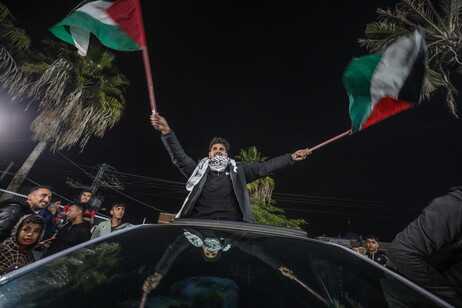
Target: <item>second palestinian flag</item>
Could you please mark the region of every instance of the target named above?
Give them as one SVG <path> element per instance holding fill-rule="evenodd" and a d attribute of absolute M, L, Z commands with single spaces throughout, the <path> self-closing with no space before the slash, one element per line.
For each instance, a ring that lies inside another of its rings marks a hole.
<path fill-rule="evenodd" d="M 387 48 L 382 55 L 374 55 L 358 58 L 351 61 L 343 75 L 344 83 L 350 102 L 349 111 L 352 123 L 352 134 L 367 127 L 393 115 L 403 110 L 409 109 L 413 104 L 420 102 L 423 85 L 426 72 L 426 50 L 425 41 L 420 31 L 416 31 L 410 35 L 399 39 Z"/>

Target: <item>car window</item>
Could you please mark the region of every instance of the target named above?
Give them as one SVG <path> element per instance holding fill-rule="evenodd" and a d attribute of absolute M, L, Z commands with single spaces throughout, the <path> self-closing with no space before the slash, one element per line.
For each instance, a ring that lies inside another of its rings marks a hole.
<path fill-rule="evenodd" d="M 210 228 L 167 226 L 147 226 L 104 239 L 54 260 L 8 282 L 0 287 L 0 301 L 3 307 L 97 307 L 138 307 L 143 294 L 142 287 L 148 277 L 161 277 L 158 284 L 147 296 L 146 307 L 387 307 L 389 302 L 412 301 L 422 307 L 435 307 L 433 302 L 362 258 L 339 247 L 305 239 L 259 233 L 242 230 L 221 230 L 217 228 Z"/>

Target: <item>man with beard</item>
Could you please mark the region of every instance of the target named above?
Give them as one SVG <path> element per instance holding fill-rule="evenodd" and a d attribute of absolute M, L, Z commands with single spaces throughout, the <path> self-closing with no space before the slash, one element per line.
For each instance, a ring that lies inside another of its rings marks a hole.
<path fill-rule="evenodd" d="M 83 220 L 90 222 L 90 227 L 93 227 L 96 214 L 96 211 L 91 207 L 91 203 L 92 193 L 90 190 L 82 190 L 77 198 L 77 202 L 84 206 Z M 57 217 L 55 220 L 55 224 L 59 226 L 64 223 L 66 218 L 66 214 L 68 210 L 75 202 L 66 205 L 57 215 Z M 61 206 L 61 201 L 56 201 L 55 204 L 57 207 Z"/>
<path fill-rule="evenodd" d="M 89 240 L 91 236 L 90 229 L 90 225 L 88 221 L 83 220 L 84 206 L 79 203 L 77 203 L 70 206 L 66 214 L 67 217 L 66 222 L 59 230 L 56 236 L 56 239 L 52 242 L 50 247 L 46 252 L 44 256 L 45 257 L 66 249 Z"/>
<path fill-rule="evenodd" d="M 312 152 L 308 149 L 303 149 L 290 154 L 279 156 L 262 163 L 241 164 L 228 157 L 229 144 L 225 139 L 216 137 L 210 142 L 208 156 L 197 163 L 185 153 L 174 133 L 169 126 L 165 118 L 156 114 L 151 116 L 151 124 L 161 132 L 161 138 L 174 164 L 188 179 L 186 187 L 190 192 L 176 218 L 218 219 L 251 222 L 255 222 L 251 208 L 249 195 L 246 184 L 260 178 L 266 177 L 299 161 L 303 160 Z"/>
<path fill-rule="evenodd" d="M 0 204 L 0 242 L 6 239 L 10 236 L 12 230 L 22 216 L 29 214 L 37 214 L 40 210 L 44 208 L 49 204 L 52 197 L 52 192 L 50 187 L 46 186 L 41 186 L 32 188 L 25 203 L 20 202 L 13 200 L 9 200 L 5 201 Z"/>

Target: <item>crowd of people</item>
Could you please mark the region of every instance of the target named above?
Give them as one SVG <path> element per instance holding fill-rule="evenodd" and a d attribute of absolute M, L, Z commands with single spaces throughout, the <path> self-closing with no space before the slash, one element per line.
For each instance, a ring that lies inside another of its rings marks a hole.
<path fill-rule="evenodd" d="M 462 187 L 456 187 L 446 196 L 436 199 L 425 209 L 422 214 L 395 238 L 388 250 L 388 257 L 378 250 L 379 246 L 378 238 L 372 235 L 365 238 L 366 256 L 372 260 L 399 273 L 458 307 L 462 306 Z M 303 160 L 312 153 L 310 149 L 304 149 L 282 155 L 261 163 L 242 164 L 228 157 L 230 145 L 224 138 L 214 137 L 210 143 L 207 156 L 197 162 L 186 154 L 175 134 L 164 117 L 156 114 L 150 117 L 151 124 L 161 133 L 161 139 L 169 154 L 173 163 L 188 179 L 186 186 L 189 193 L 176 217 L 238 221 L 251 223 L 255 222 L 251 208 L 249 195 L 246 184 L 256 179 L 270 175 Z M 90 206 L 91 191 L 82 191 L 77 200 L 66 205 L 61 209 L 59 200 L 51 204 L 52 192 L 49 187 L 38 187 L 31 190 L 25 203 L 10 201 L 0 204 L 0 273 L 25 265 L 34 261 L 33 251 L 39 251 L 45 257 L 86 241 L 129 226 L 121 221 L 125 212 L 125 204 L 115 202 L 110 210 L 111 219 L 95 226 L 96 211 Z M 358 252 L 364 247 L 355 247 Z M 150 286 L 156 283 L 146 284 Z"/>
<path fill-rule="evenodd" d="M 59 200 L 51 204 L 52 194 L 52 188 L 45 186 L 32 188 L 25 202 L 10 200 L 5 201 L 0 204 L 0 275 L 31 263 L 41 258 L 46 257 L 84 242 L 131 226 L 130 224 L 123 222 L 126 206 L 122 201 L 113 203 L 110 211 L 111 219 L 107 220 L 95 225 L 96 210 L 91 206 L 92 192 L 87 190 L 81 192 L 76 200 L 63 206 Z"/>

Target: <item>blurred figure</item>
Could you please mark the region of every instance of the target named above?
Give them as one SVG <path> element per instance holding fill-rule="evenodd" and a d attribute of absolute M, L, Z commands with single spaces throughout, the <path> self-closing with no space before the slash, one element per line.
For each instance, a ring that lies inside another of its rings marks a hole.
<path fill-rule="evenodd" d="M 367 253 L 366 251 L 366 256 L 370 259 L 376 262 L 385 267 L 386 267 L 388 258 L 387 257 L 384 253 L 378 251 L 379 246 L 379 242 L 378 238 L 374 235 L 369 235 L 365 237 L 365 238 Z"/>
<path fill-rule="evenodd" d="M 77 203 L 70 206 L 66 214 L 67 219 L 65 224 L 60 228 L 56 236 L 56 238 L 51 244 L 44 256 L 45 257 L 66 249 L 86 241 L 90 239 L 91 236 L 90 231 L 90 222 L 83 220 L 84 206 L 79 203 Z"/>
<path fill-rule="evenodd" d="M 0 243 L 10 236 L 12 230 L 22 216 L 29 214 L 36 214 L 50 203 L 52 196 L 51 188 L 47 186 L 39 186 L 31 189 L 25 204 L 14 200 L 8 200 L 0 203 Z"/>
<path fill-rule="evenodd" d="M 111 220 L 104 221 L 98 224 L 92 234 L 91 239 L 106 235 L 117 230 L 119 230 L 130 227 L 132 224 L 122 222 L 123 217 L 125 213 L 126 205 L 122 202 L 115 202 L 112 206 L 111 211 L 110 209 Z"/>
<path fill-rule="evenodd" d="M 359 248 L 359 247 L 354 246 L 350 248 L 352 249 L 352 250 L 358 253 L 360 253 Z"/>
<path fill-rule="evenodd" d="M 45 230 L 44 234 L 43 239 L 44 240 L 51 238 L 55 233 L 57 229 L 55 222 L 61 210 L 55 203 L 50 203 L 46 208 L 42 209 L 38 212 L 38 215 L 42 217 L 45 223 Z"/>
<path fill-rule="evenodd" d="M 390 259 L 390 268 L 396 269 L 400 273 L 412 281 L 457 307 L 462 307 L 462 187 L 452 188 L 447 195 L 433 200 L 423 211 L 421 215 L 396 236 L 390 245 L 388 252 Z"/>
<path fill-rule="evenodd" d="M 16 226 L 12 229 L 11 236 L 0 245 L 0 275 L 23 266 L 31 263 L 35 261 L 32 250 L 40 240 L 41 236 L 43 236 L 44 228 L 44 222 L 42 218 L 35 214 L 29 214 L 20 218 Z"/>

